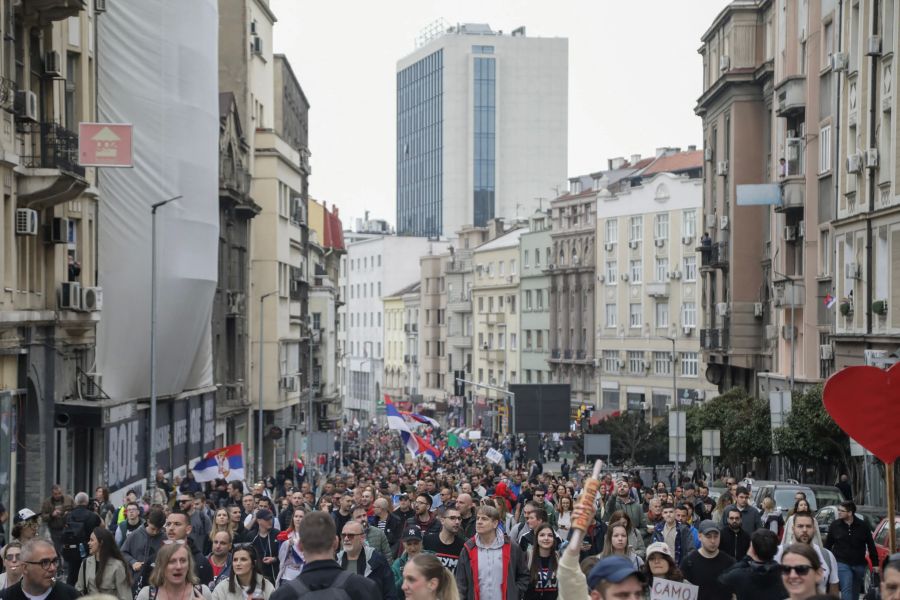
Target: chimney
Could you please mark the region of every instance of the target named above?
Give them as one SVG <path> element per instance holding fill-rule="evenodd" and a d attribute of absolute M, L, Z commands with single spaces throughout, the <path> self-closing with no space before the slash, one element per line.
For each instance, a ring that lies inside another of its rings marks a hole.
<path fill-rule="evenodd" d="M 687 150 L 687 151 L 692 152 L 697 150 L 697 146 L 692 144 L 693 145 L 688 145 Z"/>
<path fill-rule="evenodd" d="M 622 167 L 625 162 L 624 157 L 617 157 L 608 159 L 608 164 L 609 170 L 616 170 Z"/>
<path fill-rule="evenodd" d="M 639 154 L 632 154 L 630 158 L 630 164 L 633 166 L 637 164 L 641 159 L 641 155 Z"/>

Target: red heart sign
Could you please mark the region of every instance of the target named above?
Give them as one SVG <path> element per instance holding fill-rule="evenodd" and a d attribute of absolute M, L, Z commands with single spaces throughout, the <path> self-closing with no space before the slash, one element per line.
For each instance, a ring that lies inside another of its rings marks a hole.
<path fill-rule="evenodd" d="M 893 463 L 900 455 L 900 436 L 897 429 L 900 424 L 900 362 L 886 371 L 875 367 L 865 366 L 847 367 L 829 378 L 824 386 L 823 402 L 827 411 L 843 431 L 885 463 Z"/>

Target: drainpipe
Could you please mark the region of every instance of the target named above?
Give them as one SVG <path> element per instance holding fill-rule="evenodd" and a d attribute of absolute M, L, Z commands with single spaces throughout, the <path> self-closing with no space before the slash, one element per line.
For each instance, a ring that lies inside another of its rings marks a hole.
<path fill-rule="evenodd" d="M 875 208 L 876 168 L 868 169 L 868 214 L 866 218 L 866 306 L 866 334 L 870 334 L 874 331 L 872 325 L 873 315 L 872 311 L 873 295 L 872 283 L 874 274 L 873 263 L 873 238 L 872 215 Z M 877 143 L 875 133 L 877 122 L 877 109 L 876 102 L 878 95 L 877 71 L 878 67 L 877 56 L 870 56 L 869 109 L 868 148 L 872 149 L 877 148 Z M 872 25 L 871 32 L 877 32 L 879 27 L 879 17 L 880 4 L 879 0 L 874 0 L 872 7 Z"/>

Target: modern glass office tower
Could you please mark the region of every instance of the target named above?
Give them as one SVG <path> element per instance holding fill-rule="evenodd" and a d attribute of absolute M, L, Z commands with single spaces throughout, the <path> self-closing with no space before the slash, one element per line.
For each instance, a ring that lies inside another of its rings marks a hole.
<path fill-rule="evenodd" d="M 437 29 L 433 34 L 421 38 L 415 51 L 397 62 L 397 231 L 399 235 L 452 237 L 465 225 L 484 225 L 493 217 L 526 218 L 556 195 L 566 181 L 567 158 L 568 44 L 566 38 L 528 38 L 523 27 L 506 34 L 483 24 L 466 24 Z"/>

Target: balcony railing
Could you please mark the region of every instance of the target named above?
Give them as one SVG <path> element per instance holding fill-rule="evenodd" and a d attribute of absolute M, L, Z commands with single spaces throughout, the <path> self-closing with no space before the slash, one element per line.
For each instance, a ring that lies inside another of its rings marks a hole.
<path fill-rule="evenodd" d="M 551 350 L 551 358 L 554 359 L 559 359 L 560 357 L 560 349 L 556 348 Z"/>
<path fill-rule="evenodd" d="M 586 351 L 584 350 L 577 350 L 576 353 L 576 360 L 585 360 L 586 358 Z"/>
<path fill-rule="evenodd" d="M 701 268 L 727 268 L 728 264 L 728 246 L 727 242 L 716 242 L 718 243 L 707 245 L 701 245 L 698 249 L 701 254 Z"/>
<path fill-rule="evenodd" d="M 23 166 L 30 168 L 56 169 L 77 175 L 83 178 L 86 170 L 78 164 L 78 135 L 56 123 L 37 123 L 22 121 L 17 124 L 19 133 L 31 134 L 23 143 L 23 150 L 21 158 Z"/>
<path fill-rule="evenodd" d="M 233 191 L 241 195 L 250 194 L 251 176 L 250 172 L 238 164 L 224 156 L 220 161 L 219 170 L 219 184 L 221 189 L 225 189 Z"/>
<path fill-rule="evenodd" d="M 564 359 L 571 359 L 573 356 L 573 351 L 570 349 L 565 349 L 564 352 Z"/>
<path fill-rule="evenodd" d="M 716 329 L 704 329 L 700 330 L 700 345 L 701 349 L 709 351 L 716 350 L 727 350 L 729 338 L 727 328 L 720 328 Z"/>

